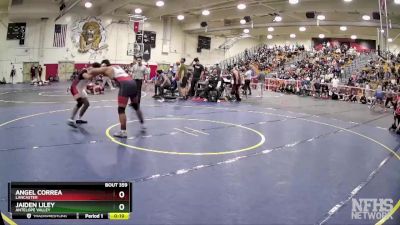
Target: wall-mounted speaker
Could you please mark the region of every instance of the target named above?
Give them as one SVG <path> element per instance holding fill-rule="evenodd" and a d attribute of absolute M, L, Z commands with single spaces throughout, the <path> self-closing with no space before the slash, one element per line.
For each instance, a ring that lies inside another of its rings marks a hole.
<path fill-rule="evenodd" d="M 60 11 L 63 11 L 66 7 L 65 3 L 62 3 L 59 8 Z"/>
<path fill-rule="evenodd" d="M 373 19 L 376 20 L 380 20 L 380 16 L 379 12 L 373 12 L 372 15 Z"/>
<path fill-rule="evenodd" d="M 201 27 L 207 27 L 208 26 L 207 22 L 201 22 L 200 26 L 201 24 Z"/>
<path fill-rule="evenodd" d="M 315 17 L 315 12 L 306 12 L 306 18 L 310 19 L 314 19 Z"/>

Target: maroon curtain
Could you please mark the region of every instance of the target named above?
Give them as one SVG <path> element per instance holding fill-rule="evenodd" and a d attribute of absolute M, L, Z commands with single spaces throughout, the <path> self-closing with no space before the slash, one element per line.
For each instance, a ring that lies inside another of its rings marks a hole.
<path fill-rule="evenodd" d="M 46 68 L 46 80 L 49 80 L 50 77 L 56 77 L 58 74 L 58 64 L 45 64 Z"/>

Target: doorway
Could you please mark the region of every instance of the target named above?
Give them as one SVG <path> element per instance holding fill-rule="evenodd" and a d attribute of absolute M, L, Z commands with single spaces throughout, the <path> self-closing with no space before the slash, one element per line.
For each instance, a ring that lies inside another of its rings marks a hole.
<path fill-rule="evenodd" d="M 37 67 L 39 64 L 39 62 L 23 62 L 23 82 L 31 82 L 32 80 L 31 74 L 31 70 L 32 66 L 33 66 Z"/>
<path fill-rule="evenodd" d="M 62 81 L 69 80 L 71 75 L 73 74 L 75 66 L 75 63 L 72 61 L 60 61 L 58 67 L 58 74 L 60 81 Z"/>

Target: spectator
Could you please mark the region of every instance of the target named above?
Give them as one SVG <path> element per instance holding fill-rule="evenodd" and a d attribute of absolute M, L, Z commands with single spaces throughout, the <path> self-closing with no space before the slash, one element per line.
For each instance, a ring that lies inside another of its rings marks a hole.
<path fill-rule="evenodd" d="M 38 74 L 38 80 L 41 81 L 42 81 L 41 77 L 42 79 L 43 69 L 41 65 L 38 66 L 38 72 L 37 70 Z"/>
<path fill-rule="evenodd" d="M 195 58 L 192 63 L 193 67 L 193 77 L 192 77 L 190 89 L 189 94 L 192 98 L 195 94 L 195 88 L 198 82 L 204 75 L 205 70 L 203 65 L 201 65 L 198 58 Z"/>
<path fill-rule="evenodd" d="M 30 70 L 31 78 L 32 82 L 35 78 L 36 74 L 35 69 L 36 69 L 34 65 L 32 65 Z"/>
<path fill-rule="evenodd" d="M 339 87 L 340 80 L 335 76 L 332 80 L 332 87 L 336 89 Z"/>
<path fill-rule="evenodd" d="M 220 77 L 222 72 L 222 70 L 219 65 L 218 63 L 216 64 L 214 70 L 215 68 L 218 76 L 219 77 Z"/>
<path fill-rule="evenodd" d="M 241 79 L 240 72 L 236 66 L 235 66 L 232 71 L 233 78 L 232 76 L 233 82 L 231 94 L 236 96 L 235 97 L 237 102 L 240 102 L 241 100 L 239 92 L 239 90 L 241 83 Z"/>
<path fill-rule="evenodd" d="M 185 64 L 186 60 L 185 58 L 181 58 L 180 62 L 180 66 L 179 67 L 178 72 L 175 77 L 175 78 L 177 81 L 178 88 L 180 97 L 185 97 L 184 92 L 183 94 L 182 88 L 186 88 L 187 84 L 187 72 L 188 72 L 187 68 Z M 185 78 L 185 84 L 182 85 L 182 83 Z"/>
<path fill-rule="evenodd" d="M 171 86 L 171 82 L 167 75 L 161 70 L 158 70 L 157 72 L 157 76 L 155 80 L 155 95 L 152 97 L 159 97 L 159 96 L 163 97 L 164 95 L 164 90 L 170 87 Z"/>
<path fill-rule="evenodd" d="M 245 84 L 244 82 L 243 91 L 245 95 L 247 93 L 247 89 L 249 91 L 249 95 L 251 95 L 251 90 L 250 85 L 252 77 L 253 72 L 249 67 L 245 73 Z"/>

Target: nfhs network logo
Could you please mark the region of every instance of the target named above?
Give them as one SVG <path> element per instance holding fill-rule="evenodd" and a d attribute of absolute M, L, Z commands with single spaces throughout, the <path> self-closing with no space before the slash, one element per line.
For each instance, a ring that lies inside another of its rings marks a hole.
<path fill-rule="evenodd" d="M 379 220 L 386 216 L 393 208 L 393 200 L 391 199 L 376 199 L 370 198 L 372 199 L 352 199 L 352 213 L 351 218 L 357 220 Z M 391 216 L 390 219 L 394 219 Z"/>

